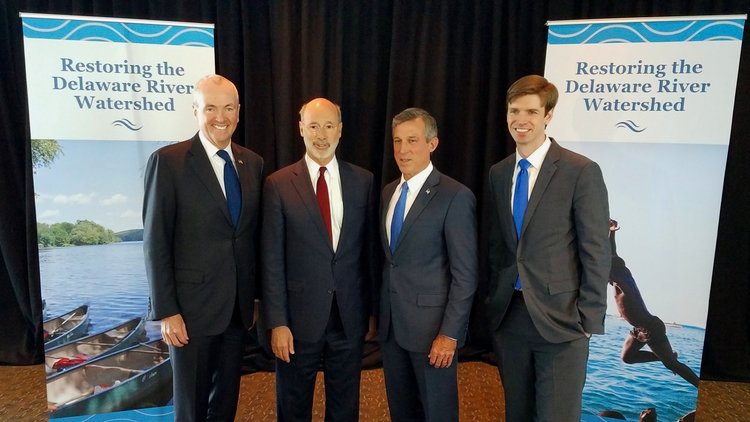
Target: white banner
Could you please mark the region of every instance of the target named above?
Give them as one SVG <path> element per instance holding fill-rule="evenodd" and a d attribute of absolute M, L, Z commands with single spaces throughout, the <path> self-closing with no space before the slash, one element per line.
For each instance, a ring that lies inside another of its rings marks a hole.
<path fill-rule="evenodd" d="M 213 25 L 188 23 L 128 20 L 73 16 L 22 14 L 31 130 L 32 139 L 84 140 L 164 140 L 189 138 L 195 131 L 195 123 L 191 113 L 193 83 L 214 70 Z"/>
<path fill-rule="evenodd" d="M 609 192 L 611 218 L 617 221 L 620 229 L 614 232 L 616 251 L 610 283 L 605 336 L 593 336 L 583 403 L 584 421 L 600 421 L 602 416 L 638 421 L 642 411 L 654 408 L 659 420 L 676 420 L 695 409 L 715 247 L 745 16 L 708 16 L 702 17 L 646 18 L 550 22 L 545 71 L 546 78 L 557 86 L 560 96 L 547 132 L 566 147 L 590 157 L 601 166 Z"/>
<path fill-rule="evenodd" d="M 602 21 L 551 22 L 545 72 L 547 78 L 557 86 L 561 95 L 559 105 L 549 131 L 562 139 L 583 141 L 685 143 L 726 145 L 729 139 L 744 21 L 742 16 L 721 17 Z"/>
<path fill-rule="evenodd" d="M 203 76 L 214 73 L 214 25 L 72 16 L 22 14 L 30 116 L 41 286 L 45 307 L 45 364 L 49 418 L 68 422 L 121 419 L 157 422 L 173 419 L 171 366 L 167 345 L 160 340 L 159 322 L 147 321 L 149 290 L 145 272 L 142 238 L 143 171 L 149 156 L 157 148 L 192 137 L 199 130 L 192 110 L 193 84 Z"/>

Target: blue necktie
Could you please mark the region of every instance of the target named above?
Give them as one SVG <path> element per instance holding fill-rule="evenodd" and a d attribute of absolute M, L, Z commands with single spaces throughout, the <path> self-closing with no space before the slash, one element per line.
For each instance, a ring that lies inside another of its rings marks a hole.
<path fill-rule="evenodd" d="M 520 239 L 524 216 L 528 204 L 529 188 L 529 180 L 528 167 L 530 166 L 530 162 L 525 159 L 520 159 L 519 164 L 520 170 L 516 180 L 513 204 L 513 216 L 518 240 Z M 520 276 L 518 276 L 515 282 L 514 288 L 517 290 L 521 290 Z"/>
<path fill-rule="evenodd" d="M 406 201 L 408 193 L 408 185 L 406 181 L 402 185 L 401 193 L 394 209 L 391 224 L 390 249 L 392 253 L 395 250 L 403 225 L 405 211 Z"/>
<path fill-rule="evenodd" d="M 224 170 L 224 182 L 228 209 L 234 226 L 236 226 L 238 222 L 241 209 L 241 189 L 239 179 L 228 153 L 224 150 L 220 150 L 216 153 L 225 161 Z"/>

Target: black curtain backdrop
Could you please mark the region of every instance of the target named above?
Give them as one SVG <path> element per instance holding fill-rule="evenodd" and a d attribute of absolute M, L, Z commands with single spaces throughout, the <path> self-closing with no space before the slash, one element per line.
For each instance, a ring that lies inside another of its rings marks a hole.
<path fill-rule="evenodd" d="M 331 98 L 342 106 L 344 128 L 338 156 L 372 170 L 382 183 L 398 177 L 390 143 L 390 119 L 408 105 L 426 108 L 437 118 L 441 143 L 432 159 L 437 168 L 469 186 L 484 205 L 488 167 L 515 150 L 506 128 L 504 94 L 510 82 L 529 73 L 543 74 L 548 21 L 569 19 L 728 14 L 746 14 L 750 9 L 750 0 L 594 1 L 590 0 L 424 1 L 398 0 L 335 1 L 147 0 L 124 1 L 108 0 L 29 1 L 7 0 L 0 7 L 0 200 L 0 364 L 34 364 L 42 361 L 41 310 L 33 183 L 20 12 L 49 13 L 216 23 L 216 71 L 235 81 L 241 94 L 242 120 L 234 139 L 264 156 L 269 172 L 300 159 L 304 150 L 297 128 L 299 106 L 316 95 Z M 750 109 L 749 32 L 746 26 L 726 173 L 701 375 L 702 379 L 750 381 L 750 188 L 750 129 L 746 115 Z M 489 344 L 481 306 L 487 288 L 483 282 L 474 307 L 469 344 L 475 350 L 486 350 Z M 480 208 L 480 224 L 486 215 L 483 204 Z"/>

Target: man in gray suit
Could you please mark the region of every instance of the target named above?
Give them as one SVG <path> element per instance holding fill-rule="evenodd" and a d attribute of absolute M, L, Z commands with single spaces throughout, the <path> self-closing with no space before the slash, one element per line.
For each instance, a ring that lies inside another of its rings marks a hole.
<path fill-rule="evenodd" d="M 454 421 L 458 419 L 457 362 L 456 352 L 465 340 L 472 300 L 477 284 L 477 243 L 475 197 L 467 187 L 436 170 L 429 157 L 439 144 L 435 119 L 425 110 L 410 107 L 394 117 L 392 123 L 394 157 L 403 176 L 384 187 L 381 201 L 380 234 L 385 257 L 380 303 L 379 327 L 388 404 L 393 421 Z"/>
<path fill-rule="evenodd" d="M 233 83 L 219 75 L 210 75 L 198 81 L 195 86 L 193 110 L 200 130 L 192 139 L 161 148 L 151 155 L 145 173 L 145 191 L 143 209 L 145 265 L 150 288 L 150 312 L 153 319 L 160 320 L 163 339 L 169 346 L 173 372 L 175 421 L 233 421 L 236 409 L 246 332 L 254 322 L 256 236 L 263 162 L 262 157 L 230 141 L 239 120 L 239 95 Z"/>
<path fill-rule="evenodd" d="M 561 147 L 545 134 L 545 128 L 551 119 L 558 96 L 556 87 L 541 76 L 529 75 L 518 80 L 507 90 L 507 127 L 516 143 L 516 152 L 490 168 L 489 246 L 490 284 L 486 303 L 499 370 L 505 393 L 507 421 L 580 421 L 581 396 L 585 380 L 590 334 L 603 334 L 606 305 L 606 293 L 611 261 L 607 192 L 599 166 L 587 158 Z"/>
<path fill-rule="evenodd" d="M 277 416 L 280 421 L 309 421 L 311 417 L 316 375 L 321 363 L 324 370 L 327 421 L 357 421 L 359 417 L 359 389 L 363 347 L 366 331 L 373 338 L 375 326 L 372 305 L 372 292 L 376 273 L 374 260 L 376 243 L 375 198 L 373 175 L 369 171 L 338 159 L 335 154 L 343 128 L 339 106 L 324 98 L 317 98 L 304 105 L 300 111 L 299 129 L 307 150 L 304 158 L 270 175 L 264 187 L 262 243 L 264 325 L 271 329 L 271 345 L 276 361 Z"/>

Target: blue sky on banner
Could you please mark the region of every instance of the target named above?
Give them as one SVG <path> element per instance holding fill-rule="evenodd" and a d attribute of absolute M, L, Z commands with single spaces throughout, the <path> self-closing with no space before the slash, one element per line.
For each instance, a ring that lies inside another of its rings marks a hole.
<path fill-rule="evenodd" d="M 558 23 L 550 23 L 548 40 L 548 44 L 586 44 L 609 43 L 642 43 L 665 42 L 688 42 L 742 40 L 745 19 L 731 19 L 706 20 L 696 19 L 685 19 L 643 22 L 639 21 L 625 21 L 611 22 L 562 24 Z"/>
<path fill-rule="evenodd" d="M 23 35 L 28 38 L 86 41 L 101 41 L 127 43 L 213 47 L 214 43 L 214 30 L 212 26 L 198 27 L 194 24 L 183 26 L 172 24 L 154 24 L 150 23 L 94 20 L 88 20 L 64 18 L 45 18 L 23 17 Z"/>

